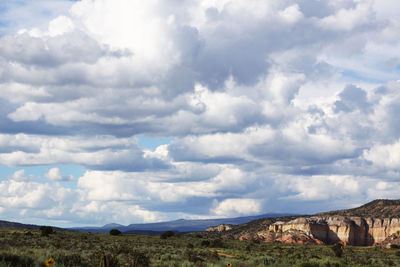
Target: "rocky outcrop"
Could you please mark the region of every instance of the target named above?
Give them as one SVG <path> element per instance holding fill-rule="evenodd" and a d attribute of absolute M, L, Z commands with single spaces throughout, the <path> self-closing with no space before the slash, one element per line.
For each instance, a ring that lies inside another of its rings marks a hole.
<path fill-rule="evenodd" d="M 400 231 L 400 218 L 385 218 L 383 219 L 371 218 L 336 216 L 324 217 L 314 216 L 316 217 L 300 218 L 287 222 L 277 222 L 269 226 L 268 232 L 270 232 L 269 236 L 275 235 L 274 240 L 284 242 L 293 243 L 316 242 L 314 243 L 332 244 L 340 242 L 346 245 L 375 245 L 384 242 L 387 238 Z M 259 232 L 259 236 L 264 236 L 267 234 Z"/>
<path fill-rule="evenodd" d="M 257 240 L 265 242 L 277 242 L 297 244 L 324 244 L 323 242 L 315 238 L 311 235 L 309 235 L 302 231 L 292 229 L 284 232 L 276 232 L 268 230 L 260 231 L 256 233 L 246 232 L 248 233 L 243 233 L 237 238 L 242 241 L 253 240 Z"/>
<path fill-rule="evenodd" d="M 220 232 L 227 231 L 232 229 L 232 225 L 226 224 L 220 224 L 222 225 L 214 226 L 210 227 L 205 230 L 208 232 Z"/>

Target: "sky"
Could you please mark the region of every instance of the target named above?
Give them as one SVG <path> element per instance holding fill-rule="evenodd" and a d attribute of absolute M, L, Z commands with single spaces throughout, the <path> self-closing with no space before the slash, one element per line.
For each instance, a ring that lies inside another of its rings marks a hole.
<path fill-rule="evenodd" d="M 0 2 L 0 220 L 61 226 L 101 225 L 112 222 L 124 224 L 173 220 L 234 217 L 268 213 L 293 213 L 300 214 L 355 207 L 378 198 L 400 199 L 400 2 L 396 0 L 282 0 L 276 1 L 254 0 L 150 0 L 146 1 L 130 0 L 5 0 Z"/>

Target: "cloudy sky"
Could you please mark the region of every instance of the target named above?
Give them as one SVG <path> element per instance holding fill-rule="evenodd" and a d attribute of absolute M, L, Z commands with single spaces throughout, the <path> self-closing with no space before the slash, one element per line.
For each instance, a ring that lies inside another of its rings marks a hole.
<path fill-rule="evenodd" d="M 396 0 L 270 0 L 168 0 L 78 0 L 5 0 L 0 2 L 0 219 L 4 220 L 65 226 L 98 225 L 113 222 L 125 224 L 180 219 L 232 217 L 274 212 L 307 213 L 353 207 L 377 198 L 400 198 L 400 2 Z"/>

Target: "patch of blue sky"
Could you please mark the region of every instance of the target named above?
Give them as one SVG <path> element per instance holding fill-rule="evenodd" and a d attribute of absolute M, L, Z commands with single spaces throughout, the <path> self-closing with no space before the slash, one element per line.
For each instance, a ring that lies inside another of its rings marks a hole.
<path fill-rule="evenodd" d="M 85 168 L 79 165 L 71 164 L 63 164 L 59 165 L 50 165 L 28 166 L 12 167 L 0 165 L 0 180 L 5 180 L 12 176 L 15 172 L 20 170 L 24 170 L 24 176 L 33 176 L 40 179 L 34 181 L 41 182 L 48 182 L 46 178 L 44 178 L 46 173 L 53 168 L 58 168 L 63 175 L 67 176 L 72 175 L 76 179 L 82 176 L 85 172 Z M 75 182 L 62 182 L 66 185 L 64 186 L 73 188 L 77 186 Z"/>
<path fill-rule="evenodd" d="M 143 149 L 149 149 L 153 151 L 159 146 L 171 143 L 173 140 L 173 138 L 171 137 L 152 137 L 141 135 L 136 136 L 136 137 L 138 140 L 138 145 Z"/>
<path fill-rule="evenodd" d="M 35 28 L 42 29 L 46 29 L 49 21 L 60 15 L 65 15 L 69 14 L 69 10 L 72 5 L 81 0 L 52 0 L 51 3 L 47 0 L 0 0 L 0 35 L 14 34 L 21 29 L 30 29 Z"/>
<path fill-rule="evenodd" d="M 342 71 L 339 72 L 342 74 L 342 79 L 343 79 L 350 82 L 359 81 L 360 81 L 377 84 L 383 84 L 389 81 L 387 78 L 388 77 L 378 77 L 365 74 L 351 70 L 346 69 Z"/>
<path fill-rule="evenodd" d="M 3 17 L 2 13 L 3 15 L 5 11 L 6 13 L 6 9 L 0 2 L 0 29 L 3 28 L 7 27 L 8 24 L 7 23 L 3 18 Z"/>
<path fill-rule="evenodd" d="M 7 25 L 4 23 L 0 21 L 0 37 L 1 37 L 7 34 Z M 1 16 L 1 12 L 0 14 Z"/>

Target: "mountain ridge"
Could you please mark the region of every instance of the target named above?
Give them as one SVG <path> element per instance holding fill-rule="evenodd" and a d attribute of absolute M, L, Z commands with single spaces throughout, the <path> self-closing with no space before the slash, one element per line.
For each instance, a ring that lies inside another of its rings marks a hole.
<path fill-rule="evenodd" d="M 228 231 L 224 231 L 220 233 L 208 232 L 204 234 L 207 236 L 213 236 L 225 238 L 239 238 L 244 235 L 251 236 L 258 232 L 267 230 L 273 224 L 279 222 L 286 223 L 301 218 L 321 217 L 325 218 L 332 217 L 353 217 L 368 218 L 383 219 L 400 218 L 400 200 L 377 199 L 355 208 L 338 210 L 317 213 L 313 215 L 300 215 L 271 213 L 253 216 L 229 218 L 194 220 L 179 219 L 171 221 L 163 222 L 123 225 L 116 223 L 111 223 L 98 227 L 80 227 L 66 228 L 63 230 L 68 230 L 86 232 L 107 233 L 112 229 L 117 229 L 122 232 L 133 233 L 142 233 L 157 234 L 161 232 L 169 230 L 183 232 L 201 232 L 211 227 L 226 224 L 232 225 Z M 0 221 L 0 227 L 34 229 L 38 229 L 40 225 L 25 224 L 14 222 Z"/>
<path fill-rule="evenodd" d="M 400 217 L 400 200 L 376 199 L 358 207 L 350 209 L 337 210 L 326 212 L 318 213 L 314 215 L 321 216 L 327 216 L 325 215 L 332 216 L 332 215 L 349 216 L 368 217 L 375 218 L 387 218 Z"/>
<path fill-rule="evenodd" d="M 209 227 L 214 226 L 220 224 L 233 224 L 235 225 L 244 223 L 261 218 L 270 217 L 278 217 L 292 215 L 287 213 L 269 213 L 265 214 L 250 216 L 228 218 L 206 219 L 191 220 L 181 219 L 163 222 L 148 223 L 136 224 L 130 224 L 126 226 L 108 227 L 104 227 L 110 224 L 100 227 L 78 227 L 70 228 L 71 230 L 85 232 L 90 232 L 105 233 L 114 228 L 119 230 L 122 232 L 142 231 L 146 231 L 161 232 L 171 230 L 171 231 L 188 232 L 205 231 Z"/>
<path fill-rule="evenodd" d="M 239 224 L 265 217 L 275 217 L 291 215 L 287 213 L 268 213 L 266 214 L 229 218 L 205 219 L 192 220 L 180 219 L 170 221 L 150 223 L 130 224 L 126 226 L 118 223 L 109 223 L 102 226 L 92 226 L 74 227 L 64 228 L 52 226 L 54 229 L 86 232 L 103 233 L 107 233 L 112 229 L 117 229 L 123 232 L 144 234 L 148 233 L 151 235 L 158 234 L 168 230 L 183 232 L 202 231 L 211 226 L 225 223 L 232 224 Z M 38 229 L 44 225 L 27 224 L 3 220 L 0 220 L 0 227 L 5 228 L 34 229 Z"/>

